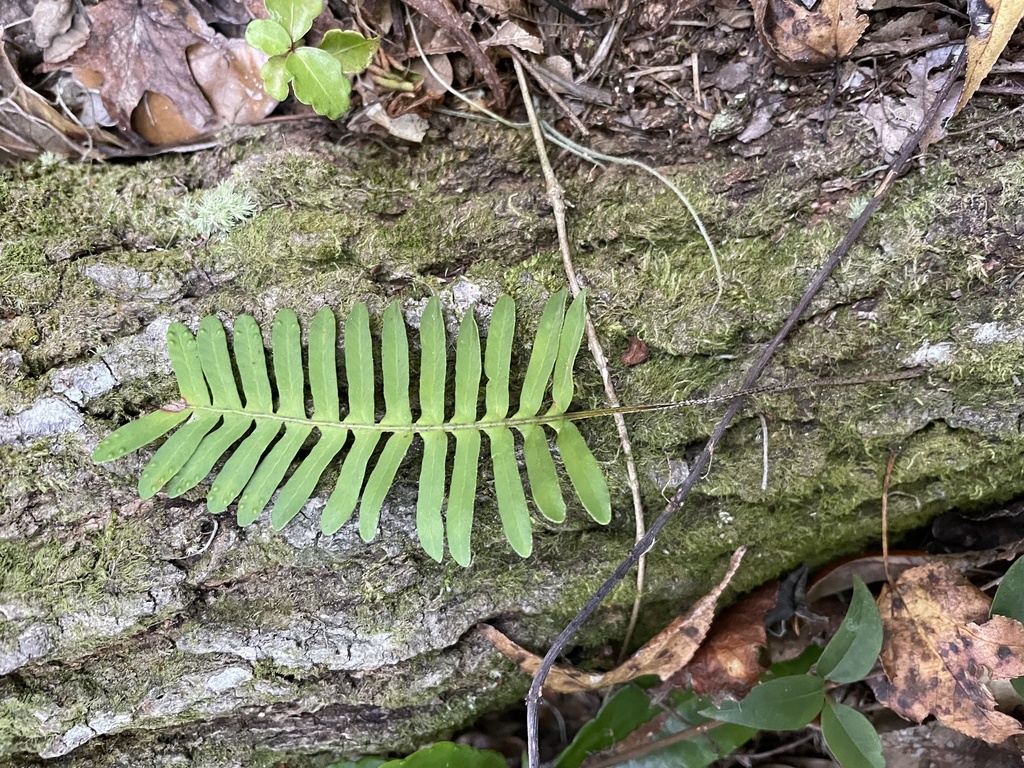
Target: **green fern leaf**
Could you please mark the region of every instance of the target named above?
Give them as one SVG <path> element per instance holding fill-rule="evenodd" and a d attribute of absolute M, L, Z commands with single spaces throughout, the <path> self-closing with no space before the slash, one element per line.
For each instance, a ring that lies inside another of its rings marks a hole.
<path fill-rule="evenodd" d="M 455 561 L 466 568 L 471 562 L 470 544 L 477 485 L 477 469 L 481 445 L 480 431 L 464 429 L 455 432 L 456 445 L 446 518 L 446 523 L 449 549 Z M 468 311 L 461 322 L 456 348 L 455 409 L 451 424 L 456 425 L 471 425 L 477 423 L 477 407 L 482 369 L 479 330 L 472 311 Z"/>
<path fill-rule="evenodd" d="M 110 461 L 134 451 L 175 430 L 151 458 L 140 479 L 138 492 L 146 499 L 164 488 L 173 497 L 194 488 L 224 459 L 207 496 L 210 512 L 223 512 L 236 500 L 239 525 L 252 523 L 278 494 L 269 516 L 274 529 L 282 528 L 298 514 L 331 464 L 341 462 L 338 478 L 321 516 L 321 530 L 329 536 L 341 528 L 359 507 L 359 533 L 367 542 L 375 536 L 383 503 L 415 438 L 423 443 L 416 516 L 417 532 L 426 554 L 440 562 L 446 541 L 456 563 L 468 566 L 482 434 L 488 437 L 499 517 L 512 548 L 524 558 L 532 552 L 532 527 L 525 489 L 516 458 L 514 430 L 521 435 L 531 495 L 539 512 L 556 523 L 565 519 L 566 507 L 545 427 L 556 432 L 556 444 L 570 482 L 588 513 L 602 524 L 611 520 L 610 495 L 602 472 L 575 425 L 565 416 L 573 395 L 572 371 L 585 323 L 584 296 L 577 297 L 566 310 L 567 293 L 563 290 L 551 297 L 542 313 L 514 416 L 509 418 L 511 355 L 515 332 L 515 304 L 503 295 L 494 307 L 484 354 L 472 310 L 462 319 L 456 344 L 452 417 L 445 420 L 448 368 L 445 331 L 439 299 L 430 298 L 420 323 L 419 416 L 414 420 L 410 392 L 411 369 L 406 328 L 397 303 L 384 312 L 379 358 L 385 410 L 382 419 L 375 419 L 375 362 L 367 308 L 358 303 L 344 323 L 344 357 L 348 402 L 343 416 L 338 387 L 336 318 L 329 309 L 322 309 L 311 322 L 304 366 L 298 317 L 290 309 L 278 312 L 272 330 L 274 396 L 261 331 L 253 318 L 243 315 L 234 324 L 232 357 L 223 325 L 216 317 L 203 318 L 196 336 L 178 322 L 168 329 L 168 350 L 183 401 L 121 427 L 96 447 L 94 461 Z M 477 408 L 482 373 L 486 375 L 485 412 L 479 417 Z M 450 475 L 446 471 L 451 433 L 455 446 Z M 306 411 L 306 387 L 312 399 L 312 416 Z M 550 406 L 541 416 L 550 381 Z M 312 448 L 300 455 L 311 438 Z"/>

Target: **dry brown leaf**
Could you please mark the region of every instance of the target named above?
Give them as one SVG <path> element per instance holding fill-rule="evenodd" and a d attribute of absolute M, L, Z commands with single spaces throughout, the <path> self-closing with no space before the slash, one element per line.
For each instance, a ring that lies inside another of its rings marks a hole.
<path fill-rule="evenodd" d="M 198 131 L 205 130 L 214 116 L 213 111 L 194 80 L 187 61 L 186 50 L 191 45 L 212 40 L 215 34 L 186 0 L 105 0 L 88 10 L 92 28 L 89 40 L 64 63 L 41 66 L 45 71 L 71 66 L 92 70 L 103 76 L 101 92 L 107 110 L 123 130 L 130 128 L 132 114 L 147 92 L 158 94 L 172 103 L 187 121 Z"/>
<path fill-rule="evenodd" d="M 909 569 L 899 576 L 894 585 L 884 587 L 878 599 L 885 635 L 880 659 L 888 679 L 873 685 L 878 700 L 905 718 L 918 722 L 933 714 L 943 725 L 995 745 L 1024 730 L 1016 719 L 995 710 L 995 700 L 983 681 L 989 679 L 1006 679 L 1024 675 L 1024 624 L 1003 616 L 988 618 L 991 599 L 944 563 L 937 562 Z"/>
<path fill-rule="evenodd" d="M 645 675 L 656 675 L 663 680 L 669 679 L 685 667 L 702 643 L 712 622 L 717 601 L 739 567 L 746 549 L 742 546 L 733 554 L 728 568 L 721 582 L 694 605 L 686 615 L 678 618 L 618 667 L 606 673 L 587 673 L 570 666 L 555 665 L 546 679 L 544 690 L 549 693 L 569 693 L 589 691 L 625 683 Z M 524 671 L 532 676 L 540 666 L 542 658 L 520 647 L 495 628 L 488 625 L 478 625 L 477 631 Z"/>
<path fill-rule="evenodd" d="M 740 699 L 758 682 L 764 670 L 762 663 L 763 651 L 767 643 L 764 617 L 777 603 L 777 585 L 773 584 L 761 588 L 728 609 L 716 619 L 707 638 L 685 670 L 694 691 L 699 695 L 710 695 L 717 698 L 727 694 Z"/>
<path fill-rule="evenodd" d="M 40 0 L 34 9 L 31 18 L 31 23 L 36 45 L 43 49 L 49 47 L 55 37 L 66 32 L 70 29 L 74 13 L 71 0 Z"/>
<path fill-rule="evenodd" d="M 1003 52 L 1012 35 L 1024 16 L 1024 0 L 968 0 L 968 11 L 971 21 L 971 30 L 966 42 L 968 59 L 964 89 L 956 106 L 956 112 L 960 111 L 977 90 Z"/>
<path fill-rule="evenodd" d="M 37 93 L 22 82 L 15 64 L 0 44 L 0 91 L 5 97 L 0 105 L 0 162 L 32 158 L 45 151 L 69 157 L 98 159 L 103 156 L 101 150 L 106 147 L 123 145 L 118 138 L 103 130 L 89 129 L 58 111 Z"/>
<path fill-rule="evenodd" d="M 992 564 L 1009 562 L 1024 554 L 1024 539 L 1005 545 L 988 549 L 940 555 L 909 551 L 905 552 L 890 552 L 888 559 L 890 575 L 898 575 L 909 569 L 933 562 L 942 562 L 957 574 L 983 568 Z M 809 606 L 826 597 L 851 589 L 854 574 L 859 575 L 867 585 L 886 580 L 882 554 L 850 558 L 831 566 L 816 574 L 806 589 L 806 601 Z"/>
<path fill-rule="evenodd" d="M 192 5 L 207 23 L 235 24 L 240 25 L 248 23 L 254 16 L 247 4 L 236 0 L 191 0 Z M 263 6 L 263 0 L 259 0 L 259 5 Z"/>
<path fill-rule="evenodd" d="M 513 47 L 538 54 L 543 53 L 544 49 L 543 41 L 537 36 L 529 32 L 521 26 L 511 21 L 505 21 L 492 36 L 480 42 L 481 47 L 491 47 L 496 46 Z"/>
<path fill-rule="evenodd" d="M 242 38 L 226 38 L 218 34 L 212 42 L 198 44 L 187 49 L 187 57 L 192 75 L 217 117 L 227 124 L 246 125 L 257 123 L 269 115 L 279 103 L 266 93 L 260 71 L 269 56 L 249 45 Z"/>
<path fill-rule="evenodd" d="M 417 58 L 410 64 L 410 69 L 422 77 L 423 90 L 434 97 L 440 97 L 446 94 L 449 88 L 451 88 L 454 80 L 454 73 L 450 58 L 447 54 L 427 56 L 428 62 L 433 70 L 433 74 L 425 65 L 423 59 Z M 440 80 L 433 75 L 439 75 Z"/>
<path fill-rule="evenodd" d="M 830 67 L 837 59 L 847 56 L 854 48 L 867 27 L 868 17 L 858 13 L 856 0 L 824 0 L 812 11 L 807 9 L 797 0 L 753 0 L 755 25 L 760 36 L 769 51 L 785 69 L 796 74 Z"/>
<path fill-rule="evenodd" d="M 495 17 L 499 19 L 518 18 L 529 18 L 528 14 L 529 10 L 526 3 L 521 0 L 478 0 L 477 4 L 484 13 L 491 17 Z"/>
<path fill-rule="evenodd" d="M 210 43 L 199 43 L 188 48 L 186 54 L 192 76 L 204 95 L 217 119 L 208 121 L 203 129 L 197 128 L 175 103 L 161 94 L 147 91 L 140 106 L 132 113 L 132 129 L 152 144 L 159 145 L 185 143 L 224 125 L 248 125 L 256 123 L 268 116 L 279 103 L 265 92 L 259 72 L 268 57 L 239 38 L 226 38 L 218 34 Z"/>
<path fill-rule="evenodd" d="M 642 364 L 649 358 L 650 352 L 648 345 L 636 335 L 631 335 L 629 339 L 627 350 L 620 355 L 620 360 L 624 366 L 630 367 Z"/>
<path fill-rule="evenodd" d="M 437 26 L 449 33 L 459 44 L 461 52 L 471 60 L 478 71 L 484 78 L 491 90 L 495 105 L 499 109 L 503 109 L 506 102 L 506 94 L 498 72 L 465 23 L 458 15 L 450 0 L 405 0 L 405 4 L 419 12 Z M 427 51 L 431 53 L 438 53 L 443 51 Z"/>
<path fill-rule="evenodd" d="M 53 38 L 49 46 L 43 51 L 43 61 L 48 64 L 56 64 L 64 61 L 85 44 L 90 36 L 90 30 L 83 14 L 75 14 L 72 24 L 69 29 Z"/>

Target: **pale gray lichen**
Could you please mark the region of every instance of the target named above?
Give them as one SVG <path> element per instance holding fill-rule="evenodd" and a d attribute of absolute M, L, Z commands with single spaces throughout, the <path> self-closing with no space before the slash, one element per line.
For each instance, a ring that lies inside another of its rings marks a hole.
<path fill-rule="evenodd" d="M 11 416 L 0 418 L 0 444 L 27 442 L 42 438 L 74 433 L 81 429 L 84 423 L 82 415 L 70 405 L 58 398 L 44 398 L 35 403 L 31 408 Z"/>
<path fill-rule="evenodd" d="M 256 203 L 248 196 L 237 191 L 233 181 L 227 181 L 212 189 L 203 191 L 196 198 L 185 201 L 179 211 L 177 217 L 180 224 L 187 230 L 197 235 L 208 237 L 215 234 L 228 232 L 238 224 L 252 217 L 258 210 Z"/>
<path fill-rule="evenodd" d="M 51 379 L 51 388 L 54 393 L 62 395 L 78 405 L 83 405 L 89 400 L 114 388 L 118 383 L 108 366 L 102 363 L 92 363 L 56 371 Z"/>
<path fill-rule="evenodd" d="M 166 275 L 153 275 L 125 266 L 116 266 L 104 263 L 97 263 L 86 266 L 82 271 L 83 275 L 91 280 L 105 293 L 123 299 L 139 298 L 144 299 L 167 300 L 180 297 L 182 285 L 181 281 Z"/>

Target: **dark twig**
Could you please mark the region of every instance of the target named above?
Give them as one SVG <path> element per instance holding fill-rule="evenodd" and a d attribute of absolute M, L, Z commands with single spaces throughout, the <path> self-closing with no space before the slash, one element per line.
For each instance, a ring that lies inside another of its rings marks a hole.
<path fill-rule="evenodd" d="M 679 489 L 661 514 L 612 575 L 598 590 L 556 639 L 546 654 L 534 678 L 527 696 L 528 768 L 539 768 L 538 709 L 544 682 L 553 665 L 577 631 L 632 568 L 640 557 L 652 547 L 659 533 L 680 508 L 691 490 L 707 469 L 713 452 L 733 419 L 741 409 L 745 398 L 741 397 L 731 402 Z M 739 391 L 744 392 L 751 389 L 779 347 L 796 325 L 804 312 L 846 254 L 882 201 L 893 181 L 904 169 L 923 138 L 935 123 L 946 100 L 964 69 L 966 57 L 962 55 L 949 71 L 943 86 L 915 134 L 909 138 L 865 209 L 819 271 L 780 329 L 750 369 Z"/>

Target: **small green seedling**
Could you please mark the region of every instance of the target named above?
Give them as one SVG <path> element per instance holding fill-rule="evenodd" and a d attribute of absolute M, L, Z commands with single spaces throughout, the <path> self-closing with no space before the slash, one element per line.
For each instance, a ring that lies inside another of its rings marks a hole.
<path fill-rule="evenodd" d="M 356 31 L 329 30 L 318 47 L 305 46 L 303 39 L 323 10 L 325 0 L 264 0 L 269 19 L 255 19 L 247 26 L 245 38 L 247 43 L 271 56 L 261 69 L 265 89 L 272 98 L 282 102 L 287 98 L 290 84 L 298 100 L 310 106 L 318 113 L 334 120 L 346 111 L 350 103 L 351 83 L 347 75 L 359 73 L 367 68 L 379 45 L 379 40 L 365 38 Z"/>
<path fill-rule="evenodd" d="M 726 702 L 721 708 L 704 710 L 701 715 L 722 721 L 767 730 L 793 730 L 805 727 L 820 714 L 822 733 L 826 744 L 842 768 L 884 768 L 880 738 L 864 714 L 825 695 L 827 683 L 846 684 L 863 679 L 871 670 L 881 650 L 883 635 L 881 620 L 875 601 L 861 579 L 855 575 L 853 597 L 849 610 L 840 627 L 823 651 L 814 672 L 771 679 L 753 688 L 742 702 Z"/>

